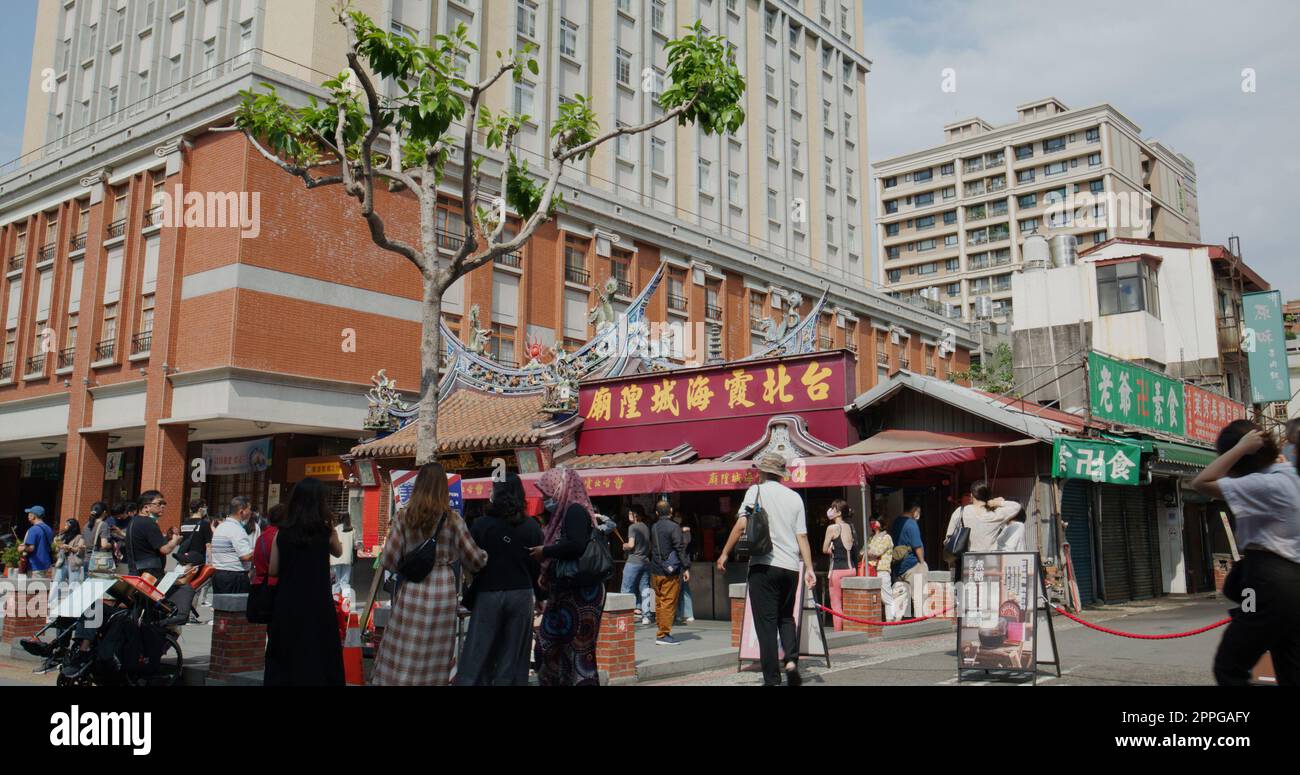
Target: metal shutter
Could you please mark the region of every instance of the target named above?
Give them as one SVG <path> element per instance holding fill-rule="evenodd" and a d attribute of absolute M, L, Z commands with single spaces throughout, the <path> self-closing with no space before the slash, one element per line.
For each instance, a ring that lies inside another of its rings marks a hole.
<path fill-rule="evenodd" d="M 1091 518 L 1091 489 L 1088 483 L 1078 480 L 1067 480 L 1062 489 L 1061 507 L 1062 517 L 1066 523 L 1065 536 L 1070 545 L 1071 561 L 1082 604 L 1089 604 L 1096 600 L 1095 589 Z"/>
<path fill-rule="evenodd" d="M 1157 586 L 1159 561 L 1158 556 L 1158 544 L 1152 499 L 1153 493 L 1150 488 L 1122 487 L 1122 499 L 1129 539 L 1132 574 L 1132 594 L 1134 599 L 1147 599 L 1156 596 L 1160 590 Z"/>
<path fill-rule="evenodd" d="M 1112 485 L 1097 485 L 1100 502 L 1099 517 L 1101 541 L 1102 587 L 1100 597 L 1106 603 L 1124 602 L 1132 599 L 1132 562 L 1124 504 L 1123 487 Z"/>

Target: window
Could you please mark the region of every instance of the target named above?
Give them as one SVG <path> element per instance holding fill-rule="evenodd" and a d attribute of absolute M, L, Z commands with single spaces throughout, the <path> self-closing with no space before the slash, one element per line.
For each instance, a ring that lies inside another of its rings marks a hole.
<path fill-rule="evenodd" d="M 953 258 L 945 261 L 945 270 L 950 273 L 959 271 L 959 259 Z"/>
<path fill-rule="evenodd" d="M 625 13 L 631 13 L 631 0 L 618 0 L 617 5 L 617 9 Z"/>
<path fill-rule="evenodd" d="M 797 110 L 800 104 L 799 97 L 799 83 L 791 79 L 789 86 L 789 100 L 792 110 Z"/>
<path fill-rule="evenodd" d="M 1042 144 L 1043 153 L 1046 154 L 1057 152 L 1065 149 L 1066 145 L 1066 138 L 1063 136 L 1043 141 Z"/>
<path fill-rule="evenodd" d="M 943 221 L 945 225 L 952 225 L 957 223 L 958 216 L 956 211 L 948 211 L 943 214 Z"/>
<path fill-rule="evenodd" d="M 898 208 L 898 202 L 895 198 L 894 200 L 889 200 L 884 203 L 885 211 L 888 214 L 892 214 L 897 212 Z"/>
<path fill-rule="evenodd" d="M 931 262 L 922 264 L 917 267 L 917 274 L 924 275 L 936 274 L 938 271 L 938 266 L 937 262 Z"/>
<path fill-rule="evenodd" d="M 883 179 L 883 185 L 885 189 L 892 188 L 897 186 L 897 176 L 891 176 Z"/>
<path fill-rule="evenodd" d="M 955 186 L 950 186 L 943 189 L 941 193 L 944 200 L 952 199 L 956 197 L 956 190 Z"/>
<path fill-rule="evenodd" d="M 1092 128 L 1085 131 L 1085 142 L 1092 143 L 1100 142 L 1100 129 L 1099 128 Z"/>
<path fill-rule="evenodd" d="M 739 172 L 728 172 L 728 200 L 730 204 L 737 206 L 741 205 L 742 201 L 741 186 L 741 177 Z"/>
<path fill-rule="evenodd" d="M 518 34 L 531 38 L 536 38 L 536 23 L 537 7 L 535 3 L 524 0 L 517 4 L 516 23 L 516 30 Z"/>
<path fill-rule="evenodd" d="M 652 29 L 657 32 L 663 32 L 665 26 L 666 10 L 666 6 L 664 0 L 654 0 L 652 5 L 651 22 Z"/>
<path fill-rule="evenodd" d="M 566 18 L 561 18 L 560 25 L 560 51 L 562 55 L 569 57 L 575 57 L 577 52 L 578 24 Z"/>
<path fill-rule="evenodd" d="M 765 92 L 768 97 L 777 100 L 778 96 L 776 89 L 776 73 L 775 68 L 768 65 L 765 69 Z"/>
<path fill-rule="evenodd" d="M 1014 150 L 1016 160 L 1021 160 L 1033 157 L 1034 153 L 1032 144 L 1027 144 L 1016 147 Z"/>
<path fill-rule="evenodd" d="M 831 122 L 831 111 L 832 107 L 830 102 L 826 100 L 823 100 L 823 124 L 827 127 L 827 131 L 831 132 L 830 126 Z"/>
<path fill-rule="evenodd" d="M 1067 163 L 1063 161 L 1059 162 L 1055 162 L 1044 166 L 1044 177 L 1065 173 L 1067 171 L 1068 167 Z"/>
<path fill-rule="evenodd" d="M 1159 317 L 1157 274 L 1147 262 L 1138 260 L 1096 268 L 1099 309 L 1101 315 L 1120 314 L 1145 310 L 1154 316 Z"/>
<path fill-rule="evenodd" d="M 1021 170 L 1017 172 L 1017 183 L 1027 183 L 1035 181 L 1035 171 L 1031 168 L 1026 170 Z"/>
<path fill-rule="evenodd" d="M 832 158 L 827 156 L 824 159 L 823 173 L 827 188 L 833 188 L 835 184 L 834 179 L 834 167 Z"/>
<path fill-rule="evenodd" d="M 764 22 L 766 35 L 774 36 L 775 34 L 777 19 L 777 13 L 775 9 L 768 9 L 766 13 Z"/>
<path fill-rule="evenodd" d="M 886 224 L 886 236 L 898 236 L 900 229 L 898 223 L 893 223 L 889 224 Z"/>
<path fill-rule="evenodd" d="M 1102 180 L 1095 180 L 1089 182 L 1089 191 L 1094 194 L 1099 194 L 1103 192 L 1104 184 Z"/>
<path fill-rule="evenodd" d="M 845 142 L 851 145 L 853 142 L 852 115 L 846 112 L 843 116 L 843 122 L 845 138 Z"/>
<path fill-rule="evenodd" d="M 702 158 L 698 160 L 697 169 L 697 182 L 698 190 L 704 194 L 712 194 L 711 175 L 711 161 Z"/>
<path fill-rule="evenodd" d="M 1040 222 L 1038 218 L 1030 218 L 1028 219 L 1023 219 L 1019 221 L 1019 231 L 1023 233 L 1035 231 L 1038 227 Z"/>
<path fill-rule="evenodd" d="M 792 139 L 790 147 L 790 164 L 793 169 L 802 169 L 800 158 L 801 143 L 797 140 Z"/>
<path fill-rule="evenodd" d="M 926 206 L 932 204 L 934 200 L 934 195 L 932 191 L 917 195 L 914 199 L 914 203 L 916 207 Z"/>
<path fill-rule="evenodd" d="M 854 170 L 850 168 L 844 168 L 844 184 L 846 192 L 849 196 L 855 196 L 854 175 Z"/>
<path fill-rule="evenodd" d="M 954 163 L 947 163 L 940 166 L 940 176 L 950 176 L 954 174 L 954 170 L 955 166 Z"/>
<path fill-rule="evenodd" d="M 1049 204 L 1064 200 L 1066 196 L 1066 187 L 1061 187 L 1045 192 L 1044 197 L 1044 201 Z"/>
<path fill-rule="evenodd" d="M 951 234 L 944 237 L 944 249 L 956 247 L 958 246 L 958 236 L 955 234 Z"/>
<path fill-rule="evenodd" d="M 778 192 L 774 189 L 769 188 L 767 191 L 767 214 L 769 219 L 774 221 L 778 220 Z"/>
<path fill-rule="evenodd" d="M 797 25 L 791 24 L 789 27 L 789 44 L 792 49 L 796 49 L 799 44 L 801 28 Z"/>
<path fill-rule="evenodd" d="M 653 172 L 664 173 L 666 168 L 666 140 L 658 137 L 651 137 L 651 164 Z"/>
<path fill-rule="evenodd" d="M 1019 208 L 1034 208 L 1037 204 L 1037 194 L 1033 193 L 1019 196 L 1017 200 Z"/>
<path fill-rule="evenodd" d="M 888 259 L 895 259 L 899 258 L 900 254 L 900 246 L 891 246 L 886 248 L 886 255 Z"/>
<path fill-rule="evenodd" d="M 619 47 L 616 53 L 616 79 L 619 84 L 627 86 L 631 86 L 632 57 L 631 53 Z"/>
<path fill-rule="evenodd" d="M 902 274 L 901 269 L 892 269 L 887 272 L 888 281 L 892 283 L 896 283 L 901 281 L 901 276 Z"/>
<path fill-rule="evenodd" d="M 1101 155 L 1098 151 L 1098 153 L 1093 153 L 1088 155 L 1087 160 L 1089 166 L 1101 166 Z"/>
<path fill-rule="evenodd" d="M 933 228 L 935 225 L 935 216 L 927 216 L 916 220 L 915 225 L 916 230 L 923 230 Z"/>
<path fill-rule="evenodd" d="M 826 224 L 826 241 L 829 243 L 833 243 L 837 242 L 835 230 L 835 220 L 834 216 L 827 215 L 825 218 Z"/>
<path fill-rule="evenodd" d="M 919 183 L 926 182 L 932 179 L 932 168 L 927 168 L 913 173 L 913 183 Z"/>
<path fill-rule="evenodd" d="M 937 241 L 934 239 L 927 239 L 916 242 L 916 252 L 927 252 L 937 248 Z"/>
<path fill-rule="evenodd" d="M 515 84 L 514 91 L 514 112 L 520 116 L 531 116 L 534 108 L 534 99 L 535 89 L 534 85 L 525 81 L 520 81 Z"/>

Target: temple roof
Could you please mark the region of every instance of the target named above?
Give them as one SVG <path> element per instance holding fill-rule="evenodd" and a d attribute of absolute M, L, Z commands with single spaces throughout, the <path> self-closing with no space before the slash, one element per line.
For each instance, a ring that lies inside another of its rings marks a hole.
<path fill-rule="evenodd" d="M 515 396 L 487 393 L 462 387 L 440 401 L 438 421 L 438 454 L 471 452 L 537 445 L 544 439 L 561 434 L 581 421 L 573 417 L 557 423 L 549 414 L 541 412 L 545 397 L 540 394 Z M 352 456 L 371 458 L 407 457 L 416 455 L 417 424 L 414 420 L 401 429 L 387 436 L 358 445 L 350 451 Z"/>

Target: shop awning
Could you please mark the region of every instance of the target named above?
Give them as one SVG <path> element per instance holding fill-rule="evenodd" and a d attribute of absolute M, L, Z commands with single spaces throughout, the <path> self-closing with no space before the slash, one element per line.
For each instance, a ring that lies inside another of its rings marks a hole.
<path fill-rule="evenodd" d="M 759 481 L 760 476 L 750 460 L 730 462 L 704 462 L 691 464 L 579 470 L 579 474 L 592 497 L 672 492 L 727 491 L 743 489 Z M 947 467 L 979 459 L 984 453 L 982 449 L 963 448 L 902 453 L 805 458 L 799 459 L 790 466 L 790 477 L 786 483 L 793 488 L 842 487 L 856 486 L 871 478 L 921 469 Z M 491 478 L 465 480 L 462 495 L 465 500 L 487 499 L 491 491 Z M 542 474 L 534 473 L 522 476 L 527 496 L 539 496 L 536 483 Z"/>
<path fill-rule="evenodd" d="M 1036 439 L 1016 434 L 998 433 L 964 433 L 893 429 L 886 430 L 831 454 L 835 456 L 928 451 L 967 448 L 981 448 L 1028 445 L 1040 442 Z"/>
<path fill-rule="evenodd" d="M 1218 456 L 1214 451 L 1180 444 L 1155 441 L 1153 445 L 1157 460 L 1164 463 L 1169 463 L 1201 469 L 1209 465 Z"/>

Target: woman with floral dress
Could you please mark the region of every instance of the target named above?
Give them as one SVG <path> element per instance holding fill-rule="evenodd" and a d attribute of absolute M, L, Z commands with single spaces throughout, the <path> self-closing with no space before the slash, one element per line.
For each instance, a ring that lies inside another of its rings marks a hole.
<path fill-rule="evenodd" d="M 445 469 L 436 462 L 421 466 L 410 500 L 391 527 L 383 549 L 383 565 L 386 570 L 397 573 L 408 553 L 415 551 L 437 531 L 434 569 L 421 581 L 400 580 L 393 600 L 391 617 L 380 644 L 371 683 L 375 685 L 448 685 L 456 645 L 457 597 L 456 580 L 451 565 L 459 561 L 466 572 L 475 573 L 486 564 L 487 554 L 475 544 L 464 521 L 451 507 Z"/>

